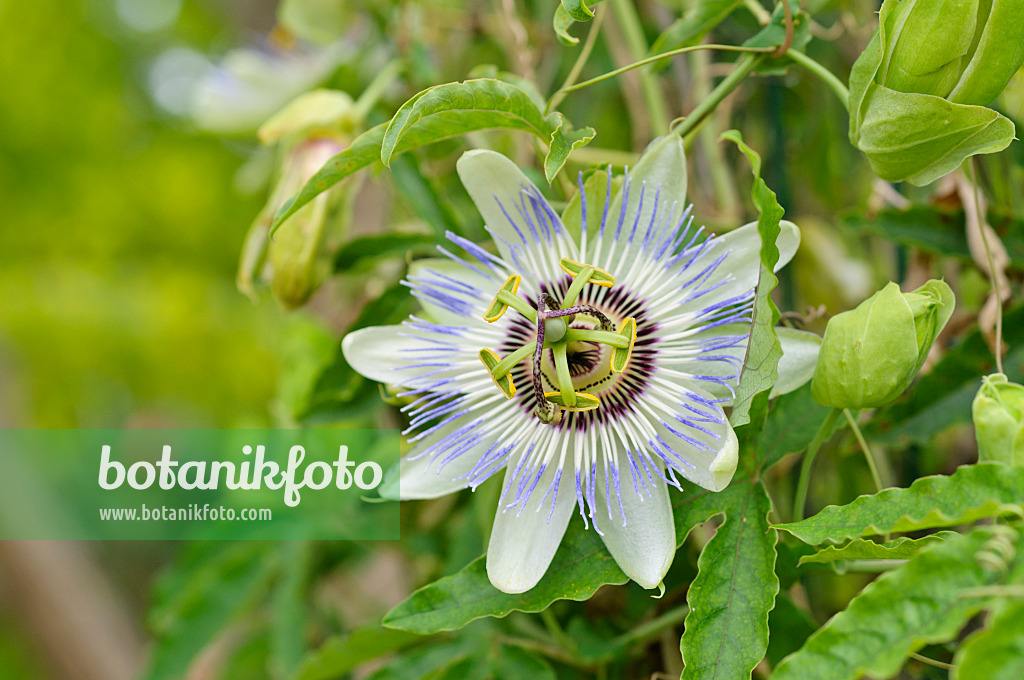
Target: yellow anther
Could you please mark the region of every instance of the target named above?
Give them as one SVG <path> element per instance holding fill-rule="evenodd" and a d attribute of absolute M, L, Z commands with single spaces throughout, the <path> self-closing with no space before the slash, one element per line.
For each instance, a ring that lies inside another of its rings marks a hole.
<path fill-rule="evenodd" d="M 561 258 L 559 264 L 562 270 L 574 278 L 578 276 L 583 272 L 588 269 L 592 270 L 588 282 L 603 287 L 612 287 L 615 282 L 615 277 L 605 270 L 586 264 L 567 259 L 568 258 Z"/>
<path fill-rule="evenodd" d="M 546 400 L 554 404 L 565 411 L 575 412 L 592 410 L 600 407 L 600 402 L 597 397 L 587 393 L 575 391 L 576 404 L 572 406 L 565 406 L 561 392 L 555 391 L 545 393 Z"/>
<path fill-rule="evenodd" d="M 488 307 L 483 317 L 489 324 L 500 319 L 507 309 L 509 305 L 507 300 L 503 300 L 502 292 L 515 295 L 521 281 L 521 277 L 517 275 L 510 275 L 504 282 Z"/>
<path fill-rule="evenodd" d="M 625 347 L 615 347 L 611 354 L 611 371 L 614 373 L 619 373 L 626 369 L 636 340 L 637 332 L 637 326 L 635 318 L 629 317 L 621 322 L 616 334 L 627 339 L 629 344 Z"/>
<path fill-rule="evenodd" d="M 494 370 L 501 360 L 499 356 L 491 349 L 485 348 L 479 351 L 478 355 L 496 386 L 504 393 L 506 397 L 511 399 L 516 394 L 516 388 L 510 373 L 506 373 L 500 377 L 496 377 Z"/>

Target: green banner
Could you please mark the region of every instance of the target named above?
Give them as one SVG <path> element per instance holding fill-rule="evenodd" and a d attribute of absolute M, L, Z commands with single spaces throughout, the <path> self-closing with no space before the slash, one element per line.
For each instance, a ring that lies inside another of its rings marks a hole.
<path fill-rule="evenodd" d="M 397 540 L 399 536 L 399 504 L 380 500 L 377 490 L 385 471 L 399 460 L 399 433 L 394 430 L 320 429 L 302 430 L 173 430 L 169 429 L 71 430 L 0 430 L 0 540 L 191 540 L 195 539 L 308 540 Z"/>

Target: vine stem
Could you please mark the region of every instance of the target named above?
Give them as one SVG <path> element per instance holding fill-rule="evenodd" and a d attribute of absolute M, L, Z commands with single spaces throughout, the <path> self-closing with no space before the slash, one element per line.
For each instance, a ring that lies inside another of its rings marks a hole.
<path fill-rule="evenodd" d="M 735 67 L 690 114 L 681 121 L 672 131 L 684 138 L 693 133 L 708 116 L 713 112 L 720 102 L 738 86 L 768 55 L 764 53 L 753 54 L 747 53 L 737 63 Z"/>
<path fill-rule="evenodd" d="M 847 88 L 838 77 L 818 62 L 804 54 L 796 50 L 791 50 L 785 55 L 790 59 L 808 70 L 822 80 L 836 95 L 843 105 L 845 109 L 849 110 L 849 92 Z"/>
<path fill-rule="evenodd" d="M 751 48 L 739 46 L 720 44 L 701 44 L 676 49 L 655 55 L 624 66 L 599 76 L 577 84 L 562 87 L 556 94 L 572 92 L 617 76 L 634 69 L 677 55 L 705 50 L 713 50 L 746 53 L 759 53 L 768 54 L 775 48 Z"/>
<path fill-rule="evenodd" d="M 917 653 L 910 653 L 910 657 L 920 662 L 939 668 L 947 670 L 953 670 L 956 666 L 926 657 Z"/>
<path fill-rule="evenodd" d="M 810 478 L 810 473 L 816 456 L 821 446 L 829 436 L 839 417 L 842 413 L 842 409 L 833 408 L 814 436 L 802 461 L 794 501 L 792 516 L 792 521 L 799 521 L 803 519 Z"/>
<path fill-rule="evenodd" d="M 843 411 L 847 421 L 856 438 L 869 466 L 872 477 L 877 490 L 880 491 L 884 488 L 879 472 L 877 462 L 862 433 L 854 417 L 849 409 L 844 409 Z"/>
<path fill-rule="evenodd" d="M 604 7 L 596 7 L 595 14 L 590 30 L 578 56 L 564 82 L 560 88 L 549 99 L 545 108 L 545 115 L 551 112 L 564 98 L 566 94 L 580 87 L 574 85 L 589 57 L 595 45 L 599 32 L 600 27 L 604 19 L 605 11 Z"/>
<path fill-rule="evenodd" d="M 1002 327 L 1003 315 L 1002 292 L 995 266 L 994 260 L 987 236 L 987 222 L 982 213 L 979 191 L 978 175 L 975 158 L 971 157 L 971 178 L 973 186 L 975 210 L 983 245 L 985 249 L 989 270 L 989 275 L 996 300 L 997 312 L 996 326 L 995 359 L 998 373 L 1003 373 L 1002 354 Z"/>

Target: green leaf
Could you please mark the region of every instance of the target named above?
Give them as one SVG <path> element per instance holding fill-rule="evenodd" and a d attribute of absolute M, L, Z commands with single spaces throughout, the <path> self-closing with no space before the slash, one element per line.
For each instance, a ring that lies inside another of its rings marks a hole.
<path fill-rule="evenodd" d="M 314 652 L 306 658 L 296 672 L 291 676 L 291 680 L 331 680 L 350 672 L 358 665 L 423 641 L 423 637 L 410 633 L 373 626 L 355 630 L 344 636 L 329 639 Z"/>
<path fill-rule="evenodd" d="M 961 466 L 950 476 L 937 475 L 918 479 L 908 488 L 890 488 L 872 495 L 861 496 L 848 505 L 827 507 L 815 515 L 799 522 L 777 525 L 778 529 L 786 530 L 806 543 L 819 544 L 828 541 L 839 543 L 848 539 L 893 532 L 903 532 L 964 524 L 1000 514 L 1000 508 L 1005 505 L 1021 505 L 1024 501 L 1024 468 L 1014 468 L 992 463 Z"/>
<path fill-rule="evenodd" d="M 309 585 L 310 545 L 308 541 L 285 541 L 280 543 L 278 549 L 282 556 L 282 574 L 275 585 L 271 600 L 270 647 L 268 665 L 274 678 L 289 678 L 302 661 L 306 647 L 306 630 L 308 619 L 305 603 L 305 594 Z"/>
<path fill-rule="evenodd" d="M 1004 603 L 992 616 L 986 628 L 972 635 L 959 647 L 953 660 L 954 669 L 950 675 L 951 680 L 1018 680 L 1024 676 L 1024 600 L 1012 600 Z"/>
<path fill-rule="evenodd" d="M 571 18 L 578 22 L 585 22 L 590 20 L 594 15 L 593 11 L 589 8 L 583 0 L 561 0 L 560 5 Z"/>
<path fill-rule="evenodd" d="M 416 234 L 387 233 L 380 235 L 369 236 L 355 239 L 347 243 L 339 249 L 334 258 L 334 272 L 346 272 L 381 258 L 406 254 L 415 251 L 423 252 L 432 249 L 436 242 L 436 238 L 430 235 Z"/>
<path fill-rule="evenodd" d="M 786 23 L 783 5 L 780 1 L 775 6 L 770 22 L 755 35 L 743 43 L 743 47 L 779 47 L 785 42 L 786 30 Z M 791 0 L 793 28 L 792 40 L 789 49 L 802 52 L 811 39 L 810 27 L 811 23 L 809 16 L 798 8 L 795 0 Z M 755 72 L 762 75 L 782 75 L 786 73 L 790 62 L 786 59 L 768 59 L 763 61 L 755 68 Z"/>
<path fill-rule="evenodd" d="M 580 40 L 569 33 L 569 29 L 577 22 L 565 11 L 561 4 L 556 7 L 552 22 L 554 31 L 560 42 L 567 46 L 576 46 Z"/>
<path fill-rule="evenodd" d="M 879 543 L 865 539 L 856 539 L 840 547 L 830 545 L 813 554 L 802 557 L 799 561 L 799 565 L 810 563 L 829 563 L 839 560 L 866 559 L 908 559 L 913 557 L 930 544 L 943 541 L 959 534 L 955 532 L 941 532 L 916 539 L 903 537 L 887 543 Z"/>
<path fill-rule="evenodd" d="M 387 166 L 406 135 L 413 131 L 430 131 L 435 139 L 449 137 L 480 129 L 493 128 L 515 129 L 530 132 L 547 141 L 553 130 L 552 124 L 547 120 L 530 95 L 512 84 L 499 80 L 486 78 L 438 85 L 417 94 L 400 107 L 388 125 L 383 137 L 380 152 L 381 161 Z"/>
<path fill-rule="evenodd" d="M 546 180 L 550 183 L 565 164 L 571 152 L 590 143 L 597 132 L 591 127 L 585 127 L 575 131 L 561 113 L 556 112 L 552 115 L 556 123 L 550 137 L 549 150 L 544 159 L 544 170 Z"/>
<path fill-rule="evenodd" d="M 588 599 L 604 584 L 624 584 L 629 580 L 615 562 L 597 534 L 574 521 L 570 525 L 545 575 L 535 587 L 522 594 L 510 595 L 497 590 L 487 579 L 484 556 L 476 559 L 456 574 L 442 578 L 420 589 L 385 615 L 382 623 L 388 627 L 424 634 L 461 628 L 472 621 L 484 617 L 504 617 L 513 611 L 536 612 L 544 610 L 554 601 L 565 599 L 581 601 Z M 720 511 L 725 496 L 689 486 L 686 496 L 674 503 L 675 522 L 677 542 L 681 544 L 691 529 Z"/>
<path fill-rule="evenodd" d="M 965 590 L 992 583 L 997 576 L 985 570 L 974 558 L 991 536 L 988 531 L 981 529 L 933 545 L 896 570 L 887 573 L 870 584 L 854 598 L 846 609 L 836 615 L 812 636 L 800 650 L 785 659 L 772 674 L 773 680 L 853 680 L 864 675 L 886 678 L 895 675 L 909 655 L 927 644 L 945 642 L 954 638 L 966 622 L 981 606 L 980 600 L 961 597 Z"/>
<path fill-rule="evenodd" d="M 819 404 L 811 397 L 810 385 L 805 385 L 801 388 L 778 398 L 770 412 L 762 429 L 753 442 L 756 470 L 761 471 L 766 470 L 781 460 L 787 454 L 798 452 L 806 448 L 831 410 Z"/>
<path fill-rule="evenodd" d="M 768 620 L 771 633 L 766 654 L 767 661 L 774 667 L 779 664 L 783 658 L 798 650 L 818 627 L 817 623 L 809 615 L 796 605 L 792 599 L 781 592 L 776 599 L 775 606 L 770 613 Z"/>
<path fill-rule="evenodd" d="M 212 553 L 199 548 L 203 554 L 196 560 L 171 573 L 161 589 L 166 601 L 159 603 L 152 613 L 150 625 L 155 634 L 155 645 L 151 654 L 149 667 L 143 676 L 145 680 L 176 680 L 182 677 L 197 654 L 215 639 L 217 633 L 252 609 L 267 591 L 275 570 L 275 561 L 268 555 L 266 546 L 257 543 L 241 542 L 216 547 Z"/>
<path fill-rule="evenodd" d="M 655 41 L 651 48 L 651 54 L 653 55 L 699 44 L 702 38 L 736 9 L 743 4 L 742 0 L 699 0 L 689 5 L 683 16 L 668 27 Z"/>
<path fill-rule="evenodd" d="M 782 354 L 781 344 L 774 328 L 780 317 L 779 311 L 770 296 L 778 281 L 773 271 L 779 259 L 779 251 L 776 243 L 781 231 L 780 222 L 785 212 L 777 201 L 775 193 L 769 189 L 760 175 L 761 161 L 760 156 L 743 142 L 741 133 L 732 130 L 722 134 L 721 138 L 735 143 L 748 158 L 755 178 L 752 197 L 759 212 L 758 231 L 761 238 L 760 270 L 753 310 L 753 322 L 747 352 L 738 384 L 730 421 L 734 427 L 749 423 L 749 412 L 752 400 L 757 394 L 771 389 L 778 377 L 778 364 Z"/>
<path fill-rule="evenodd" d="M 772 505 L 760 481 L 732 486 L 718 495 L 727 497 L 726 520 L 705 547 L 698 561 L 698 573 L 687 593 L 689 608 L 680 644 L 684 665 L 682 680 L 703 680 L 749 678 L 752 670 L 764 657 L 768 642 L 768 618 L 780 585 L 774 571 L 777 535 L 766 519 Z"/>
<path fill-rule="evenodd" d="M 394 155 L 428 144 L 481 129 L 500 128 L 527 130 L 548 142 L 555 123 L 546 119 L 531 96 L 519 87 L 500 80 L 485 78 L 436 86 L 416 95 L 400 108 L 390 123 L 376 126 L 357 137 L 348 148 L 332 157 L 303 187 L 297 195 L 280 209 L 271 228 L 271 234 L 287 219 L 317 196 L 347 177 L 381 159 L 386 165 Z"/>

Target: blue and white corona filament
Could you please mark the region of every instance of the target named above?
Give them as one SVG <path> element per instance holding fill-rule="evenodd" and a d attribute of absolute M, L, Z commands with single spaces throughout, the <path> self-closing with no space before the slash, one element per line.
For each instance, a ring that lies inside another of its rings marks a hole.
<path fill-rule="evenodd" d="M 443 258 L 415 262 L 406 281 L 423 309 L 400 326 L 366 328 L 346 336 L 342 349 L 354 368 L 369 378 L 396 386 L 410 421 L 406 433 L 413 449 L 401 462 L 400 474 L 387 477 L 381 493 L 402 499 L 434 497 L 479 485 L 504 469 L 504 485 L 486 560 L 491 583 L 505 592 L 525 592 L 542 578 L 575 510 L 597 531 L 624 572 L 647 589 L 659 585 L 677 548 L 667 486 L 680 486 L 680 477 L 717 492 L 729 484 L 738 463 L 737 439 L 722 408 L 730 405 L 748 341 L 761 244 L 754 224 L 708 238 L 685 206 L 686 174 L 681 142 L 669 136 L 655 141 L 615 192 L 611 177 L 601 199 L 587 203 L 580 180 L 580 237 L 574 237 L 542 195 L 511 161 L 493 151 L 469 151 L 458 162 L 458 171 L 498 248 L 496 255 L 459 236 L 449 234 L 450 246 L 440 248 Z M 817 341 L 786 333 L 778 392 L 794 388 L 810 377 Z M 779 242 L 780 266 L 791 258 L 799 243 L 797 227 L 784 221 Z"/>

